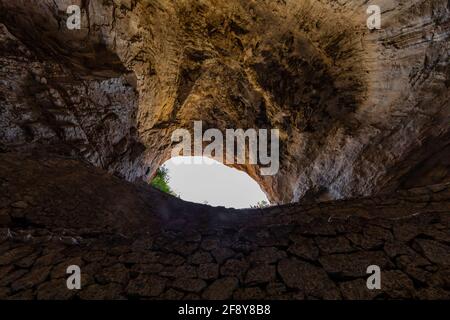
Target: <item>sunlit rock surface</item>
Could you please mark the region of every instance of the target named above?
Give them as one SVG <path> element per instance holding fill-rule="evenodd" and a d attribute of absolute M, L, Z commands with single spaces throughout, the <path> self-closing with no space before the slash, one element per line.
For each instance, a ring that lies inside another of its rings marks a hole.
<path fill-rule="evenodd" d="M 1 246 L 1 297 L 51 298 L 64 272 L 57 264 L 72 257 L 90 269 L 89 287 L 79 295 L 87 299 L 114 292 L 114 297 L 140 296 L 186 298 L 191 294 L 208 298 L 247 298 L 258 295 L 297 298 L 374 298 L 365 291 L 360 267 L 375 257 L 397 288 L 381 293 L 381 297 L 448 297 L 448 194 L 427 186 L 440 184 L 447 191 L 450 158 L 449 55 L 450 16 L 448 0 L 382 1 L 382 30 L 369 31 L 366 25 L 367 1 L 310 1 L 302 0 L 270 1 L 164 1 L 127 1 L 0 0 L 0 85 L 1 219 L 4 235 Z M 193 238 L 166 230 L 166 226 L 187 223 L 174 212 L 187 215 L 212 210 L 178 201 L 141 186 L 171 154 L 171 133 L 178 128 L 192 129 L 193 120 L 202 120 L 205 128 L 278 128 L 280 132 L 280 172 L 275 176 L 260 177 L 256 166 L 240 166 L 259 183 L 273 203 L 300 202 L 304 204 L 270 209 L 261 219 L 217 211 L 200 216 L 205 231 L 193 230 Z M 236 249 L 230 243 L 199 249 L 208 238 L 240 237 L 249 224 L 258 222 L 260 229 Z M 75 31 L 66 29 L 67 5 L 78 3 L 82 8 L 82 30 Z M 327 219 L 342 211 L 356 221 L 340 231 Z M 265 245 L 252 238 L 265 234 L 281 236 Z M 130 262 L 141 250 L 149 250 L 150 260 Z M 176 249 L 164 247 L 166 242 L 175 245 L 180 236 L 183 256 L 176 255 Z M 361 200 L 305 205 L 317 201 L 359 198 L 368 197 Z M 405 200 L 395 191 L 420 187 Z M 251 259 L 265 247 L 263 267 Z M 224 218 L 236 229 L 213 226 Z M 171 265 L 175 275 L 161 274 L 162 265 Z M 96 271 L 111 266 L 110 274 L 102 277 Z M 302 278 L 291 270 L 302 270 L 313 278 Z M 190 263 L 195 251 L 203 263 Z M 36 242 L 17 242 L 29 234 Z M 292 240 L 298 227 L 302 241 Z M 88 251 L 84 238 L 96 244 Z M 383 220 L 370 228 L 378 214 Z M 188 280 L 178 279 L 177 273 L 190 276 Z M 270 233 L 278 223 L 283 231 Z M 226 269 L 246 271 L 237 275 Z M 330 248 L 329 237 L 337 237 Z M 88 252 L 98 258 L 84 258 Z"/>

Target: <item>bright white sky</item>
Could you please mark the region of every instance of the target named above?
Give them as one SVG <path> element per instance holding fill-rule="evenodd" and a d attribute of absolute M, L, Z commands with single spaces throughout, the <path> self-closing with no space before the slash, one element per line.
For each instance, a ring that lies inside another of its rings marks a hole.
<path fill-rule="evenodd" d="M 173 191 L 177 194 L 184 200 L 199 203 L 207 203 L 213 206 L 222 206 L 236 208 L 248 208 L 252 205 L 264 200 L 268 203 L 268 199 L 259 186 L 252 178 L 245 173 L 236 169 L 228 167 L 212 159 L 201 157 L 176 157 L 169 160 L 164 164 L 169 169 L 169 185 Z M 201 163 L 193 163 L 196 161 Z"/>

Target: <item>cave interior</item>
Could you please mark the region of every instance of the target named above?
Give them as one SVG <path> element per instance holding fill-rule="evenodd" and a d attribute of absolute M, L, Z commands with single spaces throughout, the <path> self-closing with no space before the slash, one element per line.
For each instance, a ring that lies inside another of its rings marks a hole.
<path fill-rule="evenodd" d="M 174 0 L 42 0 L 37 2 L 0 0 L 0 299 L 241 299 L 450 299 L 450 2 L 443 0 L 382 0 L 382 29 L 367 29 L 367 1 L 253 0 Z M 203 121 L 203 130 L 235 128 L 279 129 L 279 171 L 273 175 L 261 175 L 259 164 L 232 164 L 252 177 L 267 195 L 272 207 L 240 210 L 189 203 L 150 187 L 148 183 L 161 165 L 171 157 L 173 131 L 182 128 L 191 132 L 194 121 Z M 80 266 L 83 276 L 81 290 L 67 290 L 66 269 L 70 264 Z M 379 265 L 383 280 L 381 289 L 369 290 L 366 285 L 367 266 Z M 70 3 L 81 7 L 81 28 L 73 31 L 65 27 Z"/>

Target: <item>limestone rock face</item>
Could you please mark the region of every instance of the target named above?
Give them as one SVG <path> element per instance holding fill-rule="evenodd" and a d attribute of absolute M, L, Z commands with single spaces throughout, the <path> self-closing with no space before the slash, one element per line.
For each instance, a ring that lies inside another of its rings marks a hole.
<path fill-rule="evenodd" d="M 86 1 L 44 0 L 31 4 L 25 0 L 10 1 L 0 0 L 1 71 L 0 96 L 1 100 L 0 145 L 3 150 L 34 152 L 44 150 L 78 157 L 132 181 L 153 174 L 159 166 L 170 157 L 172 132 L 178 128 L 192 129 L 194 120 L 203 120 L 205 130 L 209 128 L 276 128 L 280 130 L 280 170 L 276 176 L 260 176 L 256 166 L 247 165 L 239 166 L 257 180 L 273 202 L 282 203 L 299 200 L 306 195 L 329 199 L 346 198 L 395 190 L 400 186 L 415 186 L 446 181 L 449 177 L 449 62 L 450 8 L 445 0 L 382 1 L 382 30 L 368 31 L 365 0 L 344 1 L 215 1 L 209 0 L 169 1 L 92 0 Z M 70 30 L 66 28 L 67 6 L 78 3 L 82 9 L 82 30 Z"/>
<path fill-rule="evenodd" d="M 0 299 L 450 299 L 450 100 L 450 2 L 445 0 L 381 0 L 382 30 L 367 30 L 367 0 L 285 0 L 281 1 L 207 0 L 0 0 Z M 280 129 L 280 170 L 275 176 L 261 176 L 258 165 L 232 165 L 254 177 L 276 206 L 263 209 L 234 210 L 188 203 L 143 184 L 172 153 L 171 133 L 180 128 L 192 129 L 194 120 L 203 120 L 203 129 Z M 66 290 L 66 267 L 74 264 L 83 269 L 83 290 Z M 366 282 L 368 265 L 381 267 L 382 289 L 368 291 Z M 81 7 L 81 30 L 69 30 L 66 25 L 69 4 Z"/>

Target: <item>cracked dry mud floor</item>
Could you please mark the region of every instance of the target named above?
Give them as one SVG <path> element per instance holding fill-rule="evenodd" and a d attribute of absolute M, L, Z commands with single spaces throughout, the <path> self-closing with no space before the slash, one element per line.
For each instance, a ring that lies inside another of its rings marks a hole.
<path fill-rule="evenodd" d="M 79 161 L 58 157 L 33 157 L 11 154 L 0 154 L 1 205 L 0 297 L 10 299 L 67 299 L 77 297 L 83 299 L 309 299 L 373 299 L 380 298 L 403 299 L 450 299 L 450 183 L 402 191 L 389 195 L 331 202 L 294 204 L 264 209 L 232 210 L 187 203 L 159 192 L 145 185 L 131 184 Z M 373 291 L 366 288 L 366 267 L 373 264 L 380 266 L 382 273 L 382 289 Z M 75 264 L 82 269 L 82 290 L 68 290 L 66 286 L 66 267 Z"/>
<path fill-rule="evenodd" d="M 381 30 L 367 30 L 367 0 L 280 0 L 174 0 L 0 0 L 0 299 L 450 299 L 450 2 L 446 0 L 379 0 L 383 9 Z M 202 120 L 205 128 L 280 129 L 280 169 L 275 176 L 261 176 L 257 165 L 234 165 L 256 180 L 275 206 L 266 209 L 236 210 L 187 203 L 151 188 L 145 182 L 153 177 L 158 167 L 171 157 L 173 131 L 182 127 L 191 131 L 194 120 Z M 382 270 L 382 290 L 366 290 L 367 266 L 377 264 Z M 66 267 L 77 264 L 82 270 L 82 290 L 66 289 Z M 67 7 L 71 4 L 81 6 L 81 30 L 66 29 Z"/>

